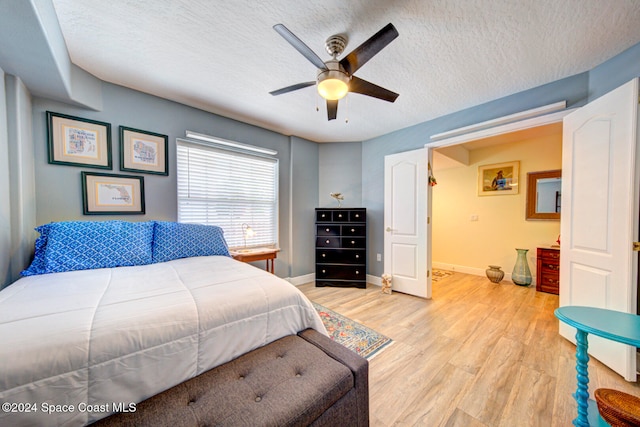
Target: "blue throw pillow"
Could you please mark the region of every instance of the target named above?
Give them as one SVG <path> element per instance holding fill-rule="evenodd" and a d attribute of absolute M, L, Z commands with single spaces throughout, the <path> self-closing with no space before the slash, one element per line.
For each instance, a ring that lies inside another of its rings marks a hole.
<path fill-rule="evenodd" d="M 29 267 L 21 272 L 21 276 L 26 276 L 37 275 L 46 273 L 45 264 L 45 254 L 50 226 L 48 223 L 37 227 L 34 229 L 41 234 L 35 241 L 35 249 L 34 258 Z"/>
<path fill-rule="evenodd" d="M 152 246 L 154 222 L 127 222 L 115 221 L 79 221 L 61 222 L 49 224 L 49 228 L 45 253 L 45 273 L 126 266 L 141 265 L 152 263 Z"/>
<path fill-rule="evenodd" d="M 165 222 L 157 221 L 155 227 L 153 246 L 153 260 L 155 263 L 169 261 L 175 259 L 190 257 L 216 255 L 229 256 L 228 246 L 225 241 L 222 228 L 216 226 L 170 222 Z"/>

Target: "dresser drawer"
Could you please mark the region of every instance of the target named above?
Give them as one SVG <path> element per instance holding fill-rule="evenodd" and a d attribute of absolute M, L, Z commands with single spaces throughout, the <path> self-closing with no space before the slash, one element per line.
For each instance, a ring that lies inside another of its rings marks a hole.
<path fill-rule="evenodd" d="M 366 222 L 366 212 L 363 210 L 356 210 L 354 211 L 349 211 L 349 221 L 352 222 L 358 222 L 362 223 Z"/>
<path fill-rule="evenodd" d="M 348 236 L 365 237 L 366 235 L 366 226 L 362 225 L 354 225 L 350 224 L 348 225 L 342 225 L 342 236 Z"/>
<path fill-rule="evenodd" d="M 338 225 L 325 224 L 321 225 L 317 225 L 316 234 L 318 236 L 340 236 L 341 232 L 340 226 Z"/>
<path fill-rule="evenodd" d="M 366 270 L 364 266 L 338 265 L 328 265 L 318 264 L 316 270 L 316 280 L 329 279 L 361 280 L 366 278 Z"/>
<path fill-rule="evenodd" d="M 538 253 L 538 256 L 544 260 L 551 262 L 559 262 L 560 256 L 560 252 L 559 250 L 551 249 L 540 249 Z"/>
<path fill-rule="evenodd" d="M 339 249 L 316 249 L 316 263 L 330 263 L 353 264 L 366 264 L 366 250 L 362 249 L 345 250 Z"/>
<path fill-rule="evenodd" d="M 332 211 L 330 210 L 316 210 L 316 222 L 332 222 Z"/>
<path fill-rule="evenodd" d="M 316 247 L 321 248 L 321 247 L 332 248 L 340 248 L 340 241 L 341 241 L 340 237 L 322 236 L 324 237 L 317 237 L 316 240 Z"/>
<path fill-rule="evenodd" d="M 541 281 L 541 282 L 537 284 L 538 290 L 545 292 L 557 294 L 559 293 L 559 280 L 557 276 L 544 276 Z"/>
<path fill-rule="evenodd" d="M 345 210 L 340 210 L 338 211 L 333 211 L 333 213 L 332 218 L 333 222 L 347 222 L 349 217 L 349 212 Z"/>
<path fill-rule="evenodd" d="M 342 248 L 365 248 L 366 246 L 366 239 L 363 237 L 343 237 L 342 240 Z"/>
<path fill-rule="evenodd" d="M 547 274 L 551 275 L 555 274 L 556 276 L 559 272 L 559 264 L 555 262 L 550 262 L 545 260 L 541 260 L 543 261 L 540 261 L 540 266 L 542 270 L 543 274 L 547 275 Z"/>

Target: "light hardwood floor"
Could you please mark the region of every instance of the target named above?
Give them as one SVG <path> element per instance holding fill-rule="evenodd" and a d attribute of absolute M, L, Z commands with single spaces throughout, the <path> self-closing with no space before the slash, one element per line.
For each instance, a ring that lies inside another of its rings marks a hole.
<path fill-rule="evenodd" d="M 312 300 L 372 328 L 393 339 L 394 343 L 370 360 L 370 418 L 372 427 L 401 426 L 462 426 L 469 427 L 492 426 L 570 426 L 576 415 L 576 405 L 571 395 L 576 389 L 575 346 L 558 335 L 558 321 L 552 313 L 558 305 L 558 297 L 505 281 L 495 285 L 485 277 L 457 273 L 433 283 L 433 299 L 427 300 L 395 292 L 391 295 L 382 294 L 378 286 L 368 285 L 367 289 L 316 287 L 311 283 L 298 287 Z M 636 383 L 629 383 L 593 358 L 589 362 L 590 394 L 599 387 L 615 388 L 640 397 L 640 386 Z"/>

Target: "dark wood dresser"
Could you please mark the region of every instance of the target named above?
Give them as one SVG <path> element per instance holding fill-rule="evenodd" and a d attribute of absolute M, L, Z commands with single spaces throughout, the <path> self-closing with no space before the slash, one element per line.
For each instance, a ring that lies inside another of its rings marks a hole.
<path fill-rule="evenodd" d="M 539 291 L 555 294 L 559 294 L 559 270 L 560 252 L 559 248 L 537 248 L 537 262 L 536 285 L 536 290 Z"/>
<path fill-rule="evenodd" d="M 366 238 L 367 234 L 366 225 L 366 208 L 338 208 L 334 209 L 316 208 L 316 287 L 330 286 L 366 288 Z"/>

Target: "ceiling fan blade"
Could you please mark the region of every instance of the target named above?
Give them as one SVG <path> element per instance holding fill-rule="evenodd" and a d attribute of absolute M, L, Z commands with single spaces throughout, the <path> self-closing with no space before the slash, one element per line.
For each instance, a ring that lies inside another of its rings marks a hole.
<path fill-rule="evenodd" d="M 395 27 L 390 23 L 383 28 L 355 49 L 340 61 L 340 63 L 347 73 L 351 75 L 354 73 L 368 61 L 397 37 L 399 34 Z"/>
<path fill-rule="evenodd" d="M 300 83 L 286 87 L 274 91 L 268 92 L 272 95 L 275 96 L 290 92 L 311 86 L 316 84 L 315 80 L 310 82 L 306 82 Z"/>
<path fill-rule="evenodd" d="M 394 102 L 397 98 L 400 95 L 396 93 L 359 78 L 353 75 L 349 84 L 349 92 L 357 93 L 373 97 L 390 102 Z"/>
<path fill-rule="evenodd" d="M 333 120 L 337 118 L 337 114 L 338 100 L 327 100 L 326 102 L 327 106 L 327 110 L 328 120 Z"/>
<path fill-rule="evenodd" d="M 282 24 L 277 24 L 272 27 L 277 32 L 299 52 L 319 69 L 326 70 L 326 67 L 322 59 L 294 34 L 289 30 Z"/>

